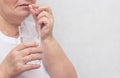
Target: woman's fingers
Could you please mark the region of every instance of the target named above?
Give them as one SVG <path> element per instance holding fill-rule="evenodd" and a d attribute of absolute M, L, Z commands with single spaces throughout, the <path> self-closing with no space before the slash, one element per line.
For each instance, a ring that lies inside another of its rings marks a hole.
<path fill-rule="evenodd" d="M 30 47 L 32 46 L 28 47 L 28 45 L 27 48 L 23 49 L 18 51 L 17 54 L 19 57 L 20 59 L 21 57 L 21 61 L 23 62 L 23 64 L 29 63 L 28 62 L 36 60 L 41 60 L 42 58 L 43 53 L 42 49 L 35 46 Z M 20 45 L 20 47 L 21 47 L 21 46 Z M 26 47 L 26 46 L 25 46 L 25 47 Z"/>
<path fill-rule="evenodd" d="M 38 15 L 37 19 L 39 19 L 43 17 L 50 18 L 50 14 L 48 12 L 44 11 L 43 11 Z"/>
<path fill-rule="evenodd" d="M 43 56 L 42 51 L 40 48 L 38 48 L 37 44 L 33 42 L 28 42 L 30 43 L 24 43 L 20 44 L 12 50 L 11 51 L 6 57 L 2 63 L 3 67 L 4 68 L 8 75 L 9 74 L 11 76 L 16 75 L 16 76 L 21 73 L 29 70 L 36 69 L 40 67 L 40 64 L 32 64 L 30 63 L 29 65 L 29 62 L 37 60 L 41 60 L 42 58 L 42 54 Z M 11 71 L 9 72 L 6 71 Z M 12 76 L 11 78 L 13 78 Z"/>
<path fill-rule="evenodd" d="M 47 16 L 52 15 L 52 12 L 51 10 L 50 7 L 47 7 L 47 6 L 38 6 L 39 5 L 33 4 L 31 5 L 31 7 L 30 7 L 30 11 L 33 16 L 34 20 L 37 21 L 39 20 L 38 17 L 43 11 L 46 12 L 47 14 L 44 15 L 47 15 Z M 50 14 L 48 15 L 48 14 Z"/>
<path fill-rule="evenodd" d="M 21 54 L 22 57 L 24 57 L 28 55 L 33 54 L 39 53 L 42 54 L 42 49 L 34 47 L 30 47 L 32 48 L 28 48 L 20 51 L 19 54 Z"/>
<path fill-rule="evenodd" d="M 23 66 L 21 70 L 22 71 L 28 71 L 34 69 L 36 69 L 40 67 L 40 64 L 27 64 Z"/>
<path fill-rule="evenodd" d="M 33 6 L 29 9 L 32 9 L 37 12 L 40 13 L 42 11 L 46 11 L 51 14 L 52 14 L 52 11 L 50 7 L 49 6 L 45 6 L 33 4 L 30 6 Z"/>
<path fill-rule="evenodd" d="M 42 58 L 42 54 L 32 54 L 27 56 L 26 56 L 21 59 L 23 59 L 23 63 L 26 64 L 32 61 L 39 60 L 43 59 Z"/>
<path fill-rule="evenodd" d="M 26 48 L 34 47 L 38 47 L 38 43 L 34 42 L 30 42 L 26 43 L 22 43 L 15 47 L 13 50 L 19 51 Z"/>
<path fill-rule="evenodd" d="M 40 31 L 40 35 L 42 40 L 44 40 L 52 37 L 52 31 L 54 20 L 54 19 L 51 8 L 47 6 L 39 6 L 35 4 L 32 4 L 30 9 L 32 9 L 30 11 L 33 16 L 33 17 L 35 21 L 36 26 L 41 26 L 36 28 L 41 28 L 39 29 Z"/>

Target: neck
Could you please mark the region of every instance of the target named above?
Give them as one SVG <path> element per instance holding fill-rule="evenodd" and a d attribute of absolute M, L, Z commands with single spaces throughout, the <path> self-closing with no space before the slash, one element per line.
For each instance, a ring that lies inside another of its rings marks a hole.
<path fill-rule="evenodd" d="M 0 27 L 0 31 L 4 34 L 10 37 L 18 38 L 17 37 L 19 36 L 19 32 L 18 27 L 20 24 L 15 24 L 7 22 L 5 19 L 0 16 L 0 25 L 1 23 Z"/>

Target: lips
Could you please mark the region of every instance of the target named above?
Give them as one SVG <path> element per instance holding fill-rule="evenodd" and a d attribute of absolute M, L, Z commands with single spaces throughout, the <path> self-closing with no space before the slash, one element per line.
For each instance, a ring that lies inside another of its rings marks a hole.
<path fill-rule="evenodd" d="M 18 5 L 21 6 L 28 6 L 30 4 L 20 4 L 22 5 Z"/>

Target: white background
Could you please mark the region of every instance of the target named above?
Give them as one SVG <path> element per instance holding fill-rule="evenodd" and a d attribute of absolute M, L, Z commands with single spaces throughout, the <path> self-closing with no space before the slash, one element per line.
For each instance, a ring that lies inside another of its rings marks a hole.
<path fill-rule="evenodd" d="M 120 78 L 120 0 L 39 0 L 38 3 L 39 4 L 45 5 L 45 4 L 50 6 L 52 8 L 55 19 L 54 30 L 54 35 L 60 44 L 63 48 L 66 54 L 74 65 L 78 74 L 78 78 Z"/>

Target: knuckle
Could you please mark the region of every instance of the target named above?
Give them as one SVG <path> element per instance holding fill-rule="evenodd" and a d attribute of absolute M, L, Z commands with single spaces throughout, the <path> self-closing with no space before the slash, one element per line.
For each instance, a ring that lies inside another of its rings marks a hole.
<path fill-rule="evenodd" d="M 17 66 L 16 69 L 17 72 L 21 71 L 21 67 L 19 66 Z"/>
<path fill-rule="evenodd" d="M 11 52 L 11 56 L 15 61 L 16 57 L 16 52 L 14 51 Z"/>
<path fill-rule="evenodd" d="M 27 52 L 28 54 L 28 55 L 32 52 L 33 52 L 32 48 L 29 48 Z"/>
<path fill-rule="evenodd" d="M 51 10 L 51 8 L 52 7 L 48 6 L 43 7 L 47 10 Z"/>
<path fill-rule="evenodd" d="M 44 11 L 50 12 L 51 14 L 52 10 L 50 6 L 45 6 L 43 7 Z"/>
<path fill-rule="evenodd" d="M 30 55 L 30 51 L 25 51 L 24 53 L 25 55 L 23 56 Z"/>
<path fill-rule="evenodd" d="M 30 61 L 31 61 L 31 57 L 30 56 L 26 56 L 23 61 L 24 61 L 25 64 Z"/>
<path fill-rule="evenodd" d="M 23 48 L 24 47 L 27 47 L 28 46 L 27 43 L 22 43 Z"/>
<path fill-rule="evenodd" d="M 41 14 L 46 15 L 48 13 L 46 11 L 42 11 Z"/>

